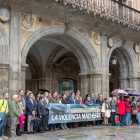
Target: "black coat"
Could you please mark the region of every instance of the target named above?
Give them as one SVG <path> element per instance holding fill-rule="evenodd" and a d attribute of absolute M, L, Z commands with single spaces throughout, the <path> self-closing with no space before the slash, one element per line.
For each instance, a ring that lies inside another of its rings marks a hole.
<path fill-rule="evenodd" d="M 99 98 L 96 100 L 96 104 L 103 104 L 104 102 L 103 98 L 101 101 Z"/>
<path fill-rule="evenodd" d="M 44 105 L 42 105 L 42 104 L 39 100 L 38 103 L 37 107 L 38 115 L 39 116 L 41 116 L 46 115 L 47 111 L 46 113 L 46 109 Z"/>
<path fill-rule="evenodd" d="M 66 98 L 65 100 L 63 99 L 61 100 L 62 104 L 68 104 L 68 100 Z"/>

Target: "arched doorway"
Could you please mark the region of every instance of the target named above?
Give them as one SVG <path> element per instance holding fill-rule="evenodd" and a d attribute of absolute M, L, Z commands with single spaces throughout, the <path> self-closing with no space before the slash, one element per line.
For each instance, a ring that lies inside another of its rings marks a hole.
<path fill-rule="evenodd" d="M 121 89 L 128 88 L 132 88 L 136 90 L 137 92 L 138 88 L 137 83 L 135 82 L 138 75 L 138 62 L 137 57 L 133 49 L 130 45 L 130 44 L 124 41 L 119 41 L 115 43 L 113 48 L 110 49 L 108 58 L 108 62 L 109 72 L 114 71 L 116 79 L 115 77 L 115 79 L 117 82 L 117 86 L 112 87 L 115 88 L 123 88 Z M 114 56 L 117 58 L 117 64 L 113 66 L 111 63 L 111 59 L 113 55 Z M 115 84 L 115 83 L 116 82 L 112 83 Z M 119 83 L 118 81 L 119 79 Z"/>
<path fill-rule="evenodd" d="M 73 53 L 77 60 L 79 64 L 80 70 L 79 74 L 77 74 L 81 76 L 81 86 L 82 94 L 86 94 L 90 92 L 94 92 L 95 88 L 96 89 L 95 94 L 101 92 L 101 88 L 100 87 L 96 88 L 94 86 L 96 85 L 92 85 L 92 87 L 89 87 L 94 80 L 98 81 L 98 83 L 101 83 L 101 78 L 92 75 L 97 75 L 102 72 L 101 64 L 97 53 L 95 49 L 88 39 L 81 33 L 75 29 L 70 27 L 70 28 L 65 27 L 67 26 L 61 25 L 57 25 L 55 26 L 49 26 L 41 29 L 33 34 L 28 40 L 24 46 L 22 52 L 22 64 L 25 64 L 27 56 L 28 53 L 31 47 L 38 41 L 43 38 L 44 39 L 47 41 L 55 43 L 55 44 L 63 46 L 65 48 L 72 53 Z M 58 86 L 56 85 L 55 84 L 53 88 L 55 88 Z M 51 84 L 50 80 L 47 84 Z M 49 73 L 51 72 L 47 70 L 48 74 Z M 45 76 L 46 74 L 46 70 L 44 74 Z M 90 76 L 91 74 L 91 78 Z"/>

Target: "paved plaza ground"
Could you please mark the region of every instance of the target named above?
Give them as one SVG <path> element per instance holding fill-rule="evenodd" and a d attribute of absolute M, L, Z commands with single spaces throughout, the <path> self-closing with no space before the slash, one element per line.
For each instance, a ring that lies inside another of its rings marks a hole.
<path fill-rule="evenodd" d="M 138 126 L 123 127 L 117 126 L 106 126 L 102 125 L 102 126 L 83 127 L 78 127 L 74 129 L 65 130 L 61 130 L 53 132 L 47 131 L 47 132 L 42 134 L 40 133 L 28 135 L 29 134 L 24 134 L 20 137 L 16 139 L 21 140 L 140 140 L 140 125 Z M 9 140 L 11 139 L 10 137 Z"/>

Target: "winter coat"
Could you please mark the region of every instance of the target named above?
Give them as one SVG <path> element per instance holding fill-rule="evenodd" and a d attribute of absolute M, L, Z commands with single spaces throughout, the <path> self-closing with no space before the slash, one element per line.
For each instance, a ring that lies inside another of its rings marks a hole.
<path fill-rule="evenodd" d="M 19 108 L 18 103 L 17 103 L 13 100 L 11 103 L 10 115 L 12 118 L 15 117 L 20 117 L 21 113 Z"/>
<path fill-rule="evenodd" d="M 122 101 L 118 100 L 117 104 L 118 108 L 118 114 L 123 115 L 125 115 L 125 101 L 123 99 Z"/>
<path fill-rule="evenodd" d="M 110 113 L 111 111 L 109 107 L 111 105 L 107 104 L 106 106 L 104 102 L 102 105 L 102 108 L 101 112 L 106 114 L 102 117 L 108 117 L 109 118 L 110 117 Z"/>
<path fill-rule="evenodd" d="M 131 113 L 132 104 L 129 104 L 131 103 L 127 100 L 125 100 L 125 112 L 127 113 Z"/>

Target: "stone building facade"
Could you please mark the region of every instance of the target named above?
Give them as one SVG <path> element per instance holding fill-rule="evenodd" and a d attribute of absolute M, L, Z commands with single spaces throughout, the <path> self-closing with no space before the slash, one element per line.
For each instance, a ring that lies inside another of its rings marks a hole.
<path fill-rule="evenodd" d="M 30 89 L 35 93 L 40 89 L 46 89 L 51 91 L 56 90 L 62 92 L 59 88 L 63 85 L 68 84 L 68 86 L 64 87 L 65 91 L 68 92 L 70 84 L 74 88 L 74 83 L 69 84 L 68 82 L 76 81 L 75 90 L 77 89 L 81 90 L 82 97 L 83 96 L 88 93 L 95 93 L 96 97 L 101 92 L 104 96 L 109 96 L 110 91 L 116 88 L 125 88 L 130 87 L 140 92 L 139 83 L 140 85 L 140 54 L 135 52 L 134 48 L 135 44 L 139 45 L 140 37 L 139 24 L 137 28 L 133 28 L 122 21 L 121 22 L 123 23 L 115 22 L 110 18 L 109 19 L 105 18 L 105 10 L 101 14 L 89 13 L 85 9 L 81 11 L 73 5 L 65 5 L 61 2 L 37 0 L 35 1 L 30 0 L 18 1 L 14 0 L 9 3 L 8 0 L 4 0 L 6 2 L 0 1 L 0 5 L 9 10 L 11 15 L 10 21 L 5 23 L 3 22 L 0 23 L 0 95 L 7 90 L 11 95 L 17 93 L 19 89 Z M 128 9 L 128 13 L 137 17 L 139 17 L 139 11 L 132 11 L 140 8 L 140 4 L 138 0 L 125 0 L 124 3 L 136 9 Z M 109 37 L 113 38 L 114 42 L 112 47 L 108 46 Z M 111 61 L 112 56 L 117 57 L 117 64 L 113 65 Z M 120 6 L 127 8 L 119 3 L 113 3 L 116 7 Z M 67 79 L 67 81 L 61 84 L 61 79 Z M 98 0 L 96 0 L 105 6 L 107 4 Z M 98 7 L 97 3 L 95 7 Z M 140 23 L 140 19 L 137 19 Z"/>

